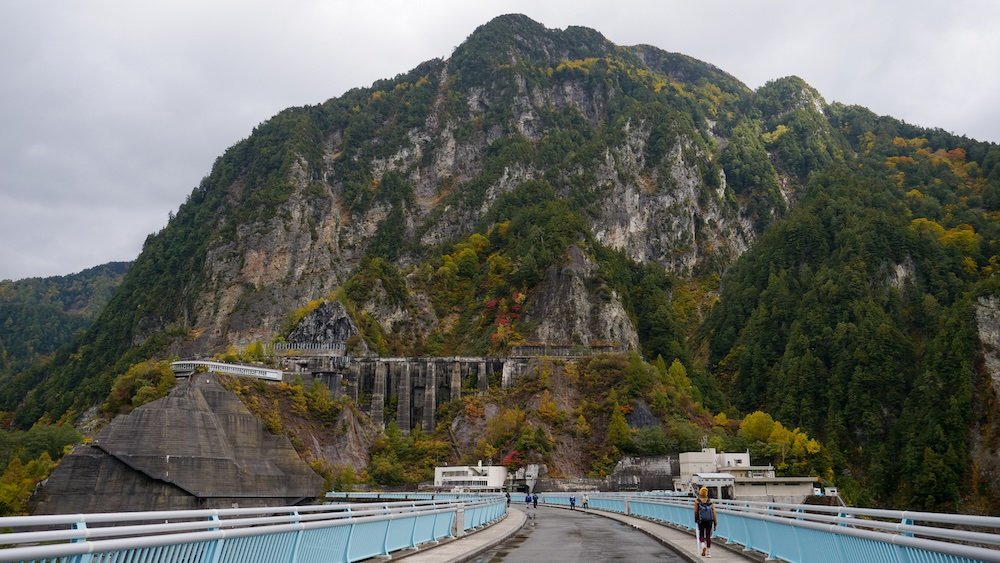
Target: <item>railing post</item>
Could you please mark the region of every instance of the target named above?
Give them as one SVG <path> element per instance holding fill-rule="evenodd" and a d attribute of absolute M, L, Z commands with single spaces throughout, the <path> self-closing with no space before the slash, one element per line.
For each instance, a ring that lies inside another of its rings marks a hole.
<path fill-rule="evenodd" d="M 440 515 L 438 511 L 439 507 L 437 501 L 432 501 L 432 510 L 434 511 L 433 518 L 434 518 L 431 529 L 431 537 L 430 544 L 435 545 L 439 543 L 436 536 L 437 532 L 437 521 Z"/>
<path fill-rule="evenodd" d="M 289 563 L 296 563 L 298 560 L 298 554 L 304 530 L 300 529 L 296 532 L 296 536 L 291 554 L 290 553 Z M 297 510 L 293 510 L 292 513 L 293 519 L 293 523 L 297 524 L 300 523 L 299 518 L 299 514 Z"/>
<path fill-rule="evenodd" d="M 352 540 L 356 525 L 354 519 L 352 515 L 352 511 L 349 506 L 346 510 L 349 516 L 348 518 L 351 522 L 345 547 L 345 549 L 342 560 L 345 561 L 351 561 L 350 556 L 351 540 Z"/>
<path fill-rule="evenodd" d="M 753 541 L 752 543 L 749 521 L 752 513 L 750 503 L 745 503 L 743 507 L 746 516 L 741 518 L 743 526 L 745 542 L 743 552 L 750 552 L 754 551 Z"/>
<path fill-rule="evenodd" d="M 213 543 L 210 554 L 206 559 L 208 563 L 217 563 L 220 561 L 223 548 L 224 539 L 220 538 Z M 209 516 L 209 521 L 219 522 L 218 514 L 214 513 Z M 211 531 L 217 531 L 219 527 L 213 527 L 208 529 Z"/>
<path fill-rule="evenodd" d="M 384 513 L 386 517 L 386 527 L 383 539 L 382 555 L 389 555 L 388 544 L 388 538 L 392 523 L 392 521 L 389 507 L 387 503 L 383 505 Z"/>
<path fill-rule="evenodd" d="M 453 537 L 461 537 L 465 535 L 464 528 L 464 504 L 459 504 L 456 509 L 454 529 Z"/>
<path fill-rule="evenodd" d="M 412 522 L 410 538 L 410 548 L 416 548 L 415 534 L 418 518 L 416 504 L 411 502 L 412 513 Z"/>
<path fill-rule="evenodd" d="M 624 502 L 624 512 L 622 512 L 626 515 L 631 515 L 630 506 L 630 499 L 629 497 L 625 497 Z"/>
<path fill-rule="evenodd" d="M 93 556 L 91 553 L 84 553 L 76 556 L 72 559 L 72 563 L 91 563 Z M 87 526 L 85 521 L 81 520 L 80 521 L 73 523 L 73 529 L 80 530 L 86 530 Z M 86 538 L 74 538 L 71 543 L 87 542 Z"/>
<path fill-rule="evenodd" d="M 803 552 L 804 552 L 798 526 L 792 526 L 792 531 L 795 541 L 795 546 L 798 554 L 799 560 L 804 560 Z M 797 521 L 802 519 L 803 510 L 801 507 L 797 507 L 795 511 L 797 515 L 795 518 Z"/>
<path fill-rule="evenodd" d="M 914 526 L 914 520 L 905 517 L 905 514 L 901 521 L 901 526 Z M 909 537 L 914 537 L 914 533 L 911 531 L 901 531 L 902 535 Z"/>

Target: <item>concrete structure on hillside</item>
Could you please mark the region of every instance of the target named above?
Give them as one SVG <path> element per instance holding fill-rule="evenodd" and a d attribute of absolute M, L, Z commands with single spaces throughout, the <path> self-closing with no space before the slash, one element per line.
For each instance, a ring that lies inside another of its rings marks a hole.
<path fill-rule="evenodd" d="M 475 466 L 447 466 L 435 468 L 434 488 L 438 490 L 453 492 L 503 492 L 507 479 L 507 468 L 503 466 L 484 466 L 481 461 Z"/>
<path fill-rule="evenodd" d="M 348 397 L 380 427 L 395 422 L 404 434 L 419 426 L 427 432 L 436 427 L 435 417 L 438 407 L 462 396 L 484 394 L 490 389 L 509 387 L 524 374 L 530 372 L 539 357 L 572 358 L 604 353 L 623 353 L 629 346 L 617 342 L 595 341 L 587 345 L 558 344 L 549 342 L 530 343 L 515 347 L 506 357 L 379 357 L 365 344 L 362 333 L 342 303 L 335 300 L 322 302 L 302 318 L 284 342 L 269 345 L 268 350 L 284 373 L 284 381 L 300 379 L 305 383 L 320 381 L 337 396 Z"/>
<path fill-rule="evenodd" d="M 408 433 L 419 425 L 426 432 L 436 427 L 435 415 L 438 407 L 462 396 L 485 394 L 489 389 L 508 388 L 532 368 L 538 358 L 531 356 L 485 357 L 351 357 L 330 353 L 333 347 L 310 349 L 305 345 L 288 344 L 279 359 L 286 382 L 297 378 L 308 384 L 318 379 L 336 395 L 349 397 L 381 427 L 394 420 L 402 432 Z"/>
<path fill-rule="evenodd" d="M 92 443 L 79 446 L 63 459 L 33 500 L 33 514 L 165 510 L 246 506 L 286 506 L 310 501 L 321 493 L 324 480 L 301 460 L 286 437 L 268 431 L 234 394 L 222 387 L 211 373 L 200 373 L 178 383 L 168 396 L 139 407 L 127 415 L 117 416 Z"/>
<path fill-rule="evenodd" d="M 614 491 L 635 491 L 668 490 L 673 489 L 673 480 L 679 476 L 678 459 L 677 455 L 664 455 L 660 456 L 627 456 L 620 459 L 611 473 L 606 478 L 607 490 Z"/>
<path fill-rule="evenodd" d="M 711 498 L 798 503 L 812 495 L 818 479 L 814 477 L 777 477 L 773 466 L 752 466 L 749 452 L 737 453 L 717 453 L 714 448 L 706 448 L 698 452 L 687 452 L 679 454 L 680 468 L 680 476 L 674 480 L 674 490 L 696 494 L 701 487 L 708 487 Z"/>

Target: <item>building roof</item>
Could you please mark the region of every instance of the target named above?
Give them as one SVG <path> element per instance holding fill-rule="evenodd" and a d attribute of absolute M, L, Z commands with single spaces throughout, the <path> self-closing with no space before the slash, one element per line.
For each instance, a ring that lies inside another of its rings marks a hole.
<path fill-rule="evenodd" d="M 813 483 L 819 481 L 820 477 L 739 477 L 734 480 L 739 483 L 750 483 L 754 482 L 767 483 Z"/>
<path fill-rule="evenodd" d="M 728 473 L 707 473 L 697 472 L 693 473 L 693 477 L 696 477 L 704 479 L 717 479 L 732 480 L 736 478 L 733 475 Z"/>

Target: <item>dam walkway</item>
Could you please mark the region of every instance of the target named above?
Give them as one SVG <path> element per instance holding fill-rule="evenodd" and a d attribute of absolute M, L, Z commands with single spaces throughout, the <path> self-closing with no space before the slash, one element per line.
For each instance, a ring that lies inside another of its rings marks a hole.
<path fill-rule="evenodd" d="M 346 502 L 326 505 L 12 517 L 0 518 L 0 561 L 56 561 L 68 563 L 156 562 L 253 563 L 319 563 L 364 561 L 373 558 L 410 559 L 412 563 L 432 561 L 559 561 L 630 560 L 697 561 L 701 559 L 692 531 L 692 499 L 667 496 L 590 493 L 588 511 L 571 507 L 571 498 L 579 493 L 540 493 L 538 509 L 509 507 L 503 495 L 447 495 L 424 493 L 382 494 L 372 502 L 358 502 L 360 494 L 342 495 Z M 834 562 L 910 562 L 945 563 L 1000 562 L 1000 517 L 757 502 L 716 500 L 717 525 L 712 561 L 774 560 L 793 563 Z M 648 536 L 659 544 L 645 544 Z"/>

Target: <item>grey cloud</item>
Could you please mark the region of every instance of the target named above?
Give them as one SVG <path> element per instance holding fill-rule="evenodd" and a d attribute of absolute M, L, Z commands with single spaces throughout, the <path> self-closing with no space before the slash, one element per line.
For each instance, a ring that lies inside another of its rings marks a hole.
<path fill-rule="evenodd" d="M 224 150 L 284 107 L 316 103 L 405 71 L 425 60 L 445 56 L 479 25 L 500 14 L 520 11 L 550 27 L 591 26 L 619 44 L 646 43 L 706 60 L 755 88 L 771 79 L 796 73 L 818 88 L 827 100 L 866 106 L 876 112 L 986 140 L 1000 141 L 1000 111 L 992 100 L 1000 86 L 993 59 L 1000 50 L 1000 5 L 986 0 L 957 1 L 946 5 L 931 1 L 810 3 L 788 0 L 752 3 L 717 0 L 656 2 L 587 0 L 552 3 L 519 0 L 484 4 L 446 0 L 440 2 L 304 0 L 277 3 L 260 0 L 178 1 L 153 3 L 106 0 L 72 2 L 38 1 L 0 4 L 0 66 L 4 67 L 0 120 L 0 279 L 71 273 L 107 261 L 135 258 L 148 234 L 161 228 Z"/>

